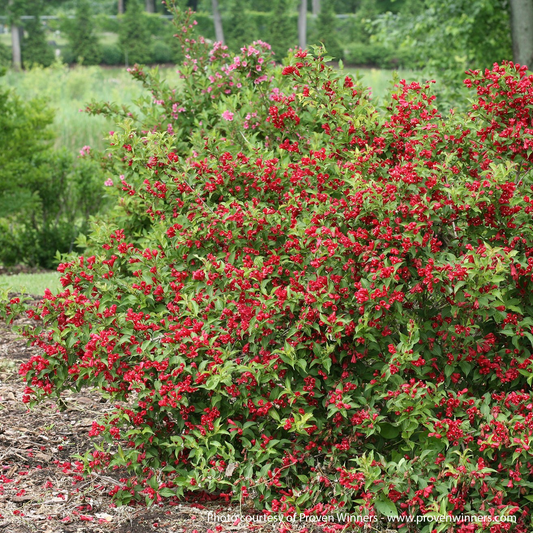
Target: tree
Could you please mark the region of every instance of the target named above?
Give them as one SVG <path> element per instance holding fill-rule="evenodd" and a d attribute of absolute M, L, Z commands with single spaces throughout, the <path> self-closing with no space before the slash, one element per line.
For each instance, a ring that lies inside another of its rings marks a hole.
<path fill-rule="evenodd" d="M 513 58 L 515 62 L 533 68 L 533 0 L 510 0 L 511 14 L 511 30 L 512 36 Z"/>
<path fill-rule="evenodd" d="M 20 37 L 22 32 L 22 28 L 13 21 L 11 24 L 11 32 L 12 54 L 12 65 L 14 70 L 17 71 L 22 68 L 21 39 Z"/>
<path fill-rule="evenodd" d="M 95 34 L 94 22 L 91 11 L 91 6 L 88 0 L 78 0 L 74 23 L 69 27 L 68 36 L 69 44 L 73 55 L 76 60 L 80 60 L 86 65 L 95 65 L 100 63 L 101 59 L 101 50 L 96 33 Z"/>
<path fill-rule="evenodd" d="M 125 14 L 121 22 L 119 30 L 119 45 L 123 52 L 128 64 L 140 63 L 145 64 L 149 62 L 150 58 L 150 49 L 151 39 L 144 19 L 145 15 L 139 0 L 129 0 L 127 6 Z"/>
<path fill-rule="evenodd" d="M 307 0 L 300 0 L 299 12 L 298 23 L 298 28 L 299 44 L 300 48 L 305 49 L 307 45 Z"/>
<path fill-rule="evenodd" d="M 273 0 L 268 25 L 268 41 L 271 45 L 276 55 L 276 59 L 280 62 L 287 54 L 289 48 L 296 46 L 298 39 L 295 22 L 293 15 L 293 4 L 292 0 Z"/>
<path fill-rule="evenodd" d="M 312 11 L 313 15 L 317 16 L 319 13 L 321 9 L 320 4 L 320 0 L 312 0 Z"/>
<path fill-rule="evenodd" d="M 406 2 L 398 13 L 383 14 L 378 19 L 378 29 L 375 38 L 395 49 L 408 48 L 417 59 L 420 66 L 432 68 L 440 73 L 445 71 L 454 72 L 461 81 L 463 72 L 468 68 L 490 67 L 493 63 L 512 58 L 509 4 L 502 0 L 459 0 L 455 2 L 443 2 L 439 0 L 425 0 L 421 2 L 415 0 Z M 521 4 L 532 2 L 527 0 Z"/>
<path fill-rule="evenodd" d="M 51 65 L 54 60 L 54 52 L 47 42 L 45 28 L 40 18 L 42 13 L 43 3 L 41 0 L 27 0 L 25 6 L 34 17 L 24 22 L 25 35 L 23 39 L 21 48 L 23 65 L 26 67 L 37 64 L 46 67 Z"/>
<path fill-rule="evenodd" d="M 343 51 L 339 43 L 335 26 L 336 24 L 336 18 L 334 10 L 334 0 L 321 0 L 321 10 L 317 18 L 315 28 L 315 41 L 321 43 L 325 46 L 328 55 L 332 56 L 336 59 L 342 59 L 343 55 Z"/>
<path fill-rule="evenodd" d="M 237 52 L 245 45 L 251 43 L 254 39 L 254 28 L 251 27 L 251 23 L 248 12 L 249 0 L 232 0 L 229 7 L 227 30 L 224 32 L 225 42 L 231 51 Z"/>
<path fill-rule="evenodd" d="M 155 4 L 154 0 L 145 0 L 145 6 L 146 12 L 150 13 L 154 13 L 155 11 Z"/>
<path fill-rule="evenodd" d="M 224 34 L 223 30 L 222 19 L 219 8 L 218 0 L 211 0 L 212 10 L 213 14 L 213 18 L 215 30 L 216 40 L 224 45 Z"/>
<path fill-rule="evenodd" d="M 20 70 L 22 67 L 22 61 L 21 44 L 23 32 L 21 23 L 20 16 L 24 14 L 24 5 L 18 0 L 8 0 L 7 8 L 6 10 L 11 30 L 12 56 L 12 66 L 14 70 Z"/>

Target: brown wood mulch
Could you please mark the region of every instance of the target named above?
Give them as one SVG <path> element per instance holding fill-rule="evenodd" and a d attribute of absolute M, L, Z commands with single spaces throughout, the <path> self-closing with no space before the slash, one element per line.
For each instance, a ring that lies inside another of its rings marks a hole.
<path fill-rule="evenodd" d="M 63 397 L 64 404 L 61 411 L 55 401 L 49 400 L 32 409 L 22 402 L 24 384 L 18 373 L 19 365 L 30 358 L 35 349 L 27 346 L 25 341 L 0 321 L 0 533 L 144 533 L 153 532 L 176 533 L 206 533 L 254 531 L 262 533 L 290 531 L 310 532 L 323 530 L 312 524 L 275 524 L 214 521 L 212 512 L 219 516 L 240 515 L 240 508 L 222 502 L 163 504 L 151 507 L 139 506 L 116 506 L 108 493 L 117 484 L 112 473 L 81 478 L 75 469 L 73 455 L 82 454 L 94 446 L 88 434 L 93 421 L 114 408 L 96 393 L 89 390 L 71 393 Z M 363 530 L 368 533 L 387 530 L 371 528 Z M 20 318 L 15 324 L 27 322 L 27 318 Z M 360 531 L 356 528 L 349 531 Z"/>

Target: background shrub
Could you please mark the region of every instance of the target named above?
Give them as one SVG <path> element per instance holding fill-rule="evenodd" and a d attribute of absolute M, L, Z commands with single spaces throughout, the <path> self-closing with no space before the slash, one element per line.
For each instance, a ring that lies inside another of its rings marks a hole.
<path fill-rule="evenodd" d="M 146 22 L 147 15 L 144 13 L 139 0 L 129 0 L 125 14 L 121 20 L 119 32 L 119 44 L 126 61 L 130 66 L 136 63 L 145 64 L 150 61 L 150 44 L 151 46 L 150 34 Z"/>
<path fill-rule="evenodd" d="M 0 142 L 3 148 L 0 154 L 0 219 L 4 232 L 1 239 L 0 254 L 0 263 L 7 265 L 18 263 L 54 268 L 57 264 L 57 252 L 66 253 L 75 249 L 74 243 L 79 232 L 87 228 L 88 218 L 104 206 L 101 172 L 97 163 L 82 158 L 77 161 L 65 150 L 58 151 L 53 149 L 53 135 L 50 127 L 53 121 L 53 113 L 47 108 L 45 99 L 33 99 L 23 100 L 11 92 L 3 90 L 0 94 Z"/>
<path fill-rule="evenodd" d="M 340 46 L 336 29 L 336 20 L 335 13 L 333 9 L 334 0 L 321 0 L 321 9 L 317 18 L 314 30 L 314 42 L 320 43 L 325 46 L 330 56 L 337 60 L 343 59 L 343 50 Z"/>
<path fill-rule="evenodd" d="M 170 45 L 165 42 L 161 40 L 155 40 L 152 45 L 150 62 L 160 64 L 168 63 L 172 63 L 175 58 L 175 52 Z"/>
<path fill-rule="evenodd" d="M 11 65 L 11 49 L 2 43 L 0 43 L 0 68 L 3 67 L 7 67 Z"/>
<path fill-rule="evenodd" d="M 54 51 L 47 41 L 45 29 L 37 14 L 34 18 L 26 21 L 24 25 L 24 37 L 21 44 L 21 48 L 23 64 L 27 68 L 33 65 L 38 65 L 46 67 L 51 65 L 54 61 Z"/>
<path fill-rule="evenodd" d="M 279 63 L 287 54 L 289 48 L 295 47 L 298 43 L 297 26 L 296 22 L 297 16 L 292 9 L 292 0 L 272 0 L 271 4 L 270 13 L 268 17 L 267 36 L 266 41 L 270 43 L 276 55 L 276 59 Z"/>
<path fill-rule="evenodd" d="M 100 63 L 102 59 L 102 53 L 95 30 L 94 22 L 91 11 L 91 6 L 87 0 L 78 0 L 75 18 L 72 24 L 69 24 L 67 32 L 69 43 L 69 51 L 74 57 L 77 62 L 81 62 L 86 65 L 95 65 Z"/>
<path fill-rule="evenodd" d="M 111 66 L 122 65 L 124 64 L 124 56 L 121 48 L 116 44 L 104 44 L 101 46 L 102 58 L 102 64 Z"/>
<path fill-rule="evenodd" d="M 232 0 L 227 17 L 224 21 L 226 30 L 224 35 L 226 43 L 230 50 L 234 52 L 239 52 L 242 47 L 256 40 L 257 31 L 248 13 L 249 7 L 249 0 Z"/>

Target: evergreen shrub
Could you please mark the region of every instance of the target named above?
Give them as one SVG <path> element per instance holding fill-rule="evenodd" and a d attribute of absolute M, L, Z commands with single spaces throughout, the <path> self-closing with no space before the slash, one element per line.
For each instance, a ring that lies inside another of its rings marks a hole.
<path fill-rule="evenodd" d="M 78 0 L 76 12 L 74 20 L 67 26 L 67 33 L 69 44 L 69 52 L 74 58 L 75 62 L 81 62 L 85 65 L 96 65 L 100 63 L 102 58 L 102 51 L 96 34 L 94 21 L 91 10 L 91 6 L 87 0 Z"/>
<path fill-rule="evenodd" d="M 116 44 L 103 44 L 101 47 L 102 57 L 101 64 L 113 66 L 118 65 L 124 65 L 124 55 L 120 47 Z"/>
<path fill-rule="evenodd" d="M 48 67 L 53 63 L 55 58 L 53 48 L 48 44 L 46 34 L 45 28 L 38 15 L 31 19 L 25 21 L 24 28 L 24 37 L 21 44 L 21 51 L 23 64 L 26 69 L 34 65 L 39 65 L 44 67 Z"/>
<path fill-rule="evenodd" d="M 151 36 L 146 22 L 148 15 L 145 14 L 139 0 L 130 0 L 127 4 L 126 11 L 120 22 L 119 35 L 119 45 L 125 57 L 126 61 L 130 66 L 136 63 L 145 64 L 150 61 Z"/>

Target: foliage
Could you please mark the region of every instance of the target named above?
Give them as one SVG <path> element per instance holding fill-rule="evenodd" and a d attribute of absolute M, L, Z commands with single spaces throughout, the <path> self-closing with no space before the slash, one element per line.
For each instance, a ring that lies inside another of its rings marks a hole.
<path fill-rule="evenodd" d="M 174 52 L 171 46 L 165 42 L 161 40 L 157 40 L 153 42 L 151 50 L 151 62 L 158 64 L 172 63 L 174 59 Z"/>
<path fill-rule="evenodd" d="M 249 9 L 249 0 L 232 0 L 229 10 L 224 32 L 225 36 L 225 40 L 228 47 L 232 52 L 238 52 L 244 46 L 249 44 L 256 38 L 257 32 L 248 13 Z"/>
<path fill-rule="evenodd" d="M 0 43 L 0 69 L 3 67 L 7 67 L 11 65 L 11 49 L 2 43 Z"/>
<path fill-rule="evenodd" d="M 347 44 L 343 56 L 347 64 L 373 66 L 386 69 L 408 68 L 412 65 L 413 59 L 411 54 L 406 50 L 401 51 L 391 49 L 386 46 L 377 44 L 354 43 Z"/>
<path fill-rule="evenodd" d="M 123 53 L 121 49 L 118 45 L 114 44 L 104 44 L 101 49 L 102 53 L 102 64 L 111 66 L 122 65 L 124 64 L 124 57 Z"/>
<path fill-rule="evenodd" d="M 75 165 L 72 156 L 65 151 L 54 151 L 52 146 L 53 136 L 51 129 L 54 114 L 47 108 L 45 100 L 22 100 L 11 92 L 2 90 L 0 94 L 0 171 L 0 262 L 6 265 L 22 263 L 50 268 L 57 265 L 56 253 L 72 251 L 77 233 L 86 227 L 89 217 L 102 206 L 100 175 L 93 161 L 80 161 Z"/>
<path fill-rule="evenodd" d="M 490 67 L 493 63 L 511 59 L 512 53 L 509 14 L 509 2 L 505 0 L 460 0 L 444 2 L 437 0 L 409 0 L 397 14 L 384 13 L 376 19 L 373 39 L 399 51 L 407 50 L 413 59 L 415 67 L 424 68 L 433 76 L 438 76 L 442 83 L 448 87 L 448 94 L 442 95 L 445 100 L 445 106 L 450 107 L 456 102 L 461 101 L 461 89 L 464 70 L 473 66 Z"/>
<path fill-rule="evenodd" d="M 102 52 L 95 30 L 94 22 L 91 11 L 91 6 L 87 0 L 78 0 L 75 18 L 73 24 L 69 26 L 68 36 L 70 52 L 74 57 L 76 61 L 81 62 L 86 65 L 94 65 L 99 64 L 102 59 Z"/>
<path fill-rule="evenodd" d="M 268 19 L 267 40 L 271 45 L 276 55 L 277 62 L 280 62 L 287 54 L 289 48 L 297 46 L 298 40 L 297 36 L 296 17 L 294 17 L 293 0 L 272 0 L 271 5 L 270 15 Z"/>
<path fill-rule="evenodd" d="M 149 62 L 150 58 L 150 37 L 145 20 L 147 17 L 143 11 L 139 0 L 129 0 L 127 7 L 119 28 L 119 44 L 128 64 L 132 65 L 138 63 L 144 64 Z"/>
<path fill-rule="evenodd" d="M 38 65 L 46 67 L 50 66 L 54 61 L 54 50 L 47 44 L 45 29 L 37 14 L 34 19 L 27 20 L 24 26 L 25 32 L 21 45 L 21 50 L 23 63 L 26 68 L 34 65 Z"/>
<path fill-rule="evenodd" d="M 331 55 L 338 60 L 343 58 L 343 51 L 337 38 L 335 13 L 333 9 L 334 1 L 332 0 L 321 0 L 321 9 L 318 16 L 315 27 L 315 42 L 323 44 Z"/>
<path fill-rule="evenodd" d="M 400 82 L 383 115 L 376 111 L 363 87 L 326 66 L 321 53 L 296 52 L 283 69 L 272 66 L 268 45 L 256 43 L 231 60 L 226 49 L 195 36 L 189 14 L 177 20 L 188 59 L 182 69 L 183 83 L 177 91 L 160 82 L 157 71 L 132 70 L 152 92 L 138 111 L 107 104 L 96 110 L 125 118 L 111 136 L 110 191 L 116 195 L 116 215 L 93 227 L 85 256 L 66 258 L 61 267 L 63 292 L 47 293 L 37 314 L 42 325 L 26 335 L 43 350 L 20 368 L 28 384 L 25 401 L 34 402 L 67 389 L 94 386 L 116 402 L 116 409 L 94 425 L 90 433 L 106 442 L 82 459 L 87 470 L 116 469 L 125 482 L 114 490 L 120 502 L 142 497 L 149 501 L 207 490 L 275 514 L 353 512 L 379 517 L 384 514 L 418 515 L 420 532 L 435 531 L 430 519 L 472 514 L 515 516 L 511 529 L 523 533 L 531 530 L 531 461 L 533 337 L 531 187 L 533 77 L 512 63 L 470 74 L 468 85 L 477 92 L 471 112 L 443 119 L 435 107 L 430 84 Z M 21 308 L 15 299 L 2 310 L 10 316 Z M 470 522 L 453 525 L 456 532 L 473 531 Z"/>

